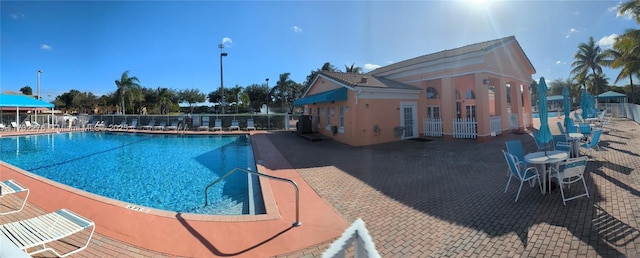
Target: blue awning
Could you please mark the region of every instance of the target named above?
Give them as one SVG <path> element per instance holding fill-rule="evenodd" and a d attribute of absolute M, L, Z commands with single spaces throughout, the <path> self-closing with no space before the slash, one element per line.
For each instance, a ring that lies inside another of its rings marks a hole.
<path fill-rule="evenodd" d="M 0 94 L 0 107 L 4 107 L 37 108 L 53 108 L 54 106 L 53 104 L 35 99 L 35 98 L 24 95 Z"/>
<path fill-rule="evenodd" d="M 347 88 L 340 88 L 336 89 L 316 94 L 307 96 L 301 99 L 296 100 L 293 104 L 297 106 L 309 104 L 319 103 L 335 101 L 345 101 L 348 97 Z"/>

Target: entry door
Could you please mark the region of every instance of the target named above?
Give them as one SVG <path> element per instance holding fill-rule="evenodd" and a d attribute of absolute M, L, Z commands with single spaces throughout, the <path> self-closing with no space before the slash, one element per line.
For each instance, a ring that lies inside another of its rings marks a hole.
<path fill-rule="evenodd" d="M 400 116 L 401 118 L 401 126 L 404 127 L 404 132 L 401 139 L 417 138 L 418 124 L 416 123 L 417 119 L 417 104 L 414 102 L 402 102 L 400 110 L 401 112 Z"/>

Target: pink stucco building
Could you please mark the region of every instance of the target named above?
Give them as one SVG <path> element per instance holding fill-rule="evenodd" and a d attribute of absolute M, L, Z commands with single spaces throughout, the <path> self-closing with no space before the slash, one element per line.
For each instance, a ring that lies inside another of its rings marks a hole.
<path fill-rule="evenodd" d="M 494 136 L 513 130 L 523 130 L 531 125 L 531 100 L 529 88 L 535 69 L 514 36 L 510 36 L 413 58 L 376 69 L 366 74 L 356 74 L 333 72 L 320 72 L 300 99 L 293 104 L 304 107 L 304 113 L 311 116 L 311 127 L 313 131 L 350 145 L 360 146 L 421 137 L 470 138 L 485 141 Z"/>

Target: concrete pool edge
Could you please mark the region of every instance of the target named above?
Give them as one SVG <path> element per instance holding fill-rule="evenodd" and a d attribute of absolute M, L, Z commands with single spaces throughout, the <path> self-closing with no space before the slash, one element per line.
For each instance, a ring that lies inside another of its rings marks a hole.
<path fill-rule="evenodd" d="M 27 171 L 0 160 L 0 165 L 8 168 L 27 177 L 37 180 L 45 184 L 51 185 L 59 189 L 107 204 L 117 207 L 130 210 L 141 213 L 170 218 L 174 218 L 179 214 L 186 219 L 204 221 L 226 222 L 247 221 L 256 221 L 278 219 L 282 218 L 278 213 L 268 181 L 260 182 L 267 214 L 262 214 L 252 215 L 248 214 L 242 215 L 225 215 L 205 214 L 185 213 L 163 210 L 118 200 L 96 194 L 66 185 Z M 268 202 L 271 207 L 266 207 Z"/>
<path fill-rule="evenodd" d="M 273 192 L 263 196 L 273 196 L 270 203 L 265 199 L 265 206 L 271 206 L 275 213 L 267 209 L 267 214 L 276 214 L 276 218 L 261 220 L 248 220 L 247 215 L 225 221 L 199 220 L 201 216 L 209 217 L 214 215 L 197 215 L 173 213 L 161 214 L 145 213 L 125 208 L 122 202 L 111 203 L 112 199 L 101 197 L 96 199 L 70 190 L 79 190 L 52 181 L 4 163 L 0 163 L 2 179 L 14 179 L 33 190 L 29 202 L 49 211 L 65 208 L 69 208 L 96 222 L 98 233 L 117 240 L 152 250 L 180 256 L 226 256 L 230 254 L 242 256 L 271 256 L 291 252 L 334 239 L 339 236 L 348 225 L 345 220 L 315 192 L 285 160 L 265 135 L 260 135 L 259 145 L 272 145 L 258 150 L 263 150 L 261 159 L 267 159 L 278 155 L 277 162 L 286 162 L 287 164 L 273 166 L 274 161 L 269 160 L 265 166 L 257 165 L 259 172 L 281 176 L 293 179 L 299 184 L 301 201 L 300 219 L 304 224 L 300 227 L 292 227 L 291 223 L 295 221 L 295 208 L 291 186 L 280 182 L 261 179 L 261 186 L 265 194 L 270 188 Z"/>

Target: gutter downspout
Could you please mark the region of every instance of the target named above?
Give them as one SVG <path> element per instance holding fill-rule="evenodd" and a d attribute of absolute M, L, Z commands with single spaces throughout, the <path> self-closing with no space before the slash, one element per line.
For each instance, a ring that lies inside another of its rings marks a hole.
<path fill-rule="evenodd" d="M 357 106 L 358 102 L 358 96 L 361 92 L 362 91 L 361 88 L 358 88 L 356 93 L 355 96 L 355 103 Z"/>

